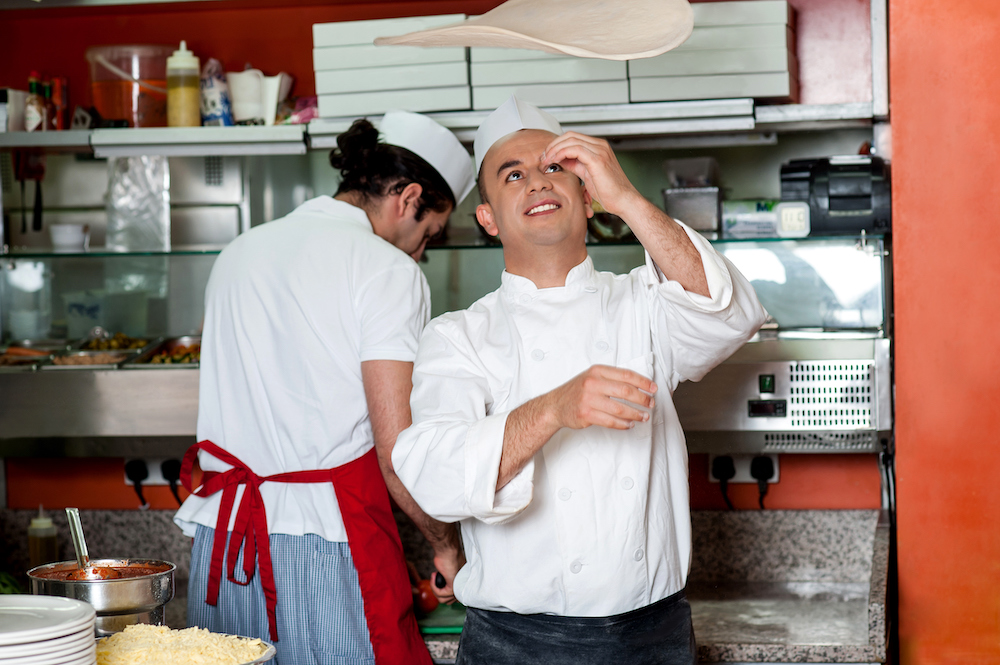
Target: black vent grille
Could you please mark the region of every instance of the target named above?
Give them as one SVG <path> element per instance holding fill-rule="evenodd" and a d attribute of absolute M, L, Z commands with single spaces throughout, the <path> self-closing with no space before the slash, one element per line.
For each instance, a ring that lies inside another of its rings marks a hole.
<path fill-rule="evenodd" d="M 224 178 L 223 159 L 221 156 L 205 156 L 204 161 L 205 184 L 208 186 L 222 186 Z"/>
<path fill-rule="evenodd" d="M 868 452 L 876 450 L 877 437 L 875 432 L 795 432 L 793 433 L 769 433 L 764 436 L 765 443 L 764 452 L 778 453 L 783 452 L 835 451 L 840 452 Z"/>

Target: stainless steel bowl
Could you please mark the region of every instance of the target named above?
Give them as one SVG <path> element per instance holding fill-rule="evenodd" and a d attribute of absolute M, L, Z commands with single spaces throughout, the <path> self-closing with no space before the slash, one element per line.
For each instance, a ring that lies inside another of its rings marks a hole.
<path fill-rule="evenodd" d="M 97 580 L 75 580 L 53 579 L 47 576 L 78 569 L 76 560 L 42 565 L 28 571 L 32 594 L 74 598 L 91 604 L 97 612 L 96 629 L 97 636 L 106 636 L 122 630 L 128 625 L 139 623 L 162 625 L 164 605 L 173 598 L 175 564 L 165 561 L 141 559 L 91 559 L 93 566 L 120 568 L 150 568 L 157 572 L 134 577 Z"/>

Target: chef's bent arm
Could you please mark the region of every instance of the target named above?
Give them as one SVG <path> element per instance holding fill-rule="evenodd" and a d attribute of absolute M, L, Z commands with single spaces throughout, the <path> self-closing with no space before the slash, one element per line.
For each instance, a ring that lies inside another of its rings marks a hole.
<path fill-rule="evenodd" d="M 400 432 L 410 425 L 409 397 L 411 386 L 412 363 L 388 360 L 362 361 L 362 375 L 379 465 L 391 496 L 396 503 L 414 522 L 427 539 L 437 554 L 445 556 L 459 556 L 461 548 L 456 525 L 434 520 L 422 510 L 400 481 L 393 469 L 391 458 L 393 447 Z"/>
<path fill-rule="evenodd" d="M 622 211 L 621 217 L 627 222 L 646 251 L 648 255 L 666 278 L 683 286 L 686 291 L 706 297 L 711 297 L 707 276 L 703 265 L 702 256 L 687 232 L 687 229 L 636 192 L 636 196 L 630 197 L 627 209 Z"/>
<path fill-rule="evenodd" d="M 533 463 L 529 461 L 501 491 L 496 489 L 509 413 L 487 414 L 494 401 L 486 374 L 478 359 L 474 346 L 453 324 L 436 320 L 424 331 L 413 374 L 413 390 L 410 400 L 414 424 L 399 436 L 392 454 L 393 466 L 400 479 L 425 512 L 439 520 L 450 522 L 473 518 L 492 524 L 505 522 L 520 513 L 530 504 L 533 488 Z"/>
<path fill-rule="evenodd" d="M 706 296 L 691 292 L 667 276 L 651 253 L 647 251 L 645 267 L 635 269 L 644 279 L 652 304 L 650 308 L 657 358 L 670 357 L 671 384 L 684 380 L 699 380 L 710 370 L 737 350 L 754 335 L 767 318 L 767 313 L 760 303 L 752 286 L 731 262 L 715 250 L 701 234 L 678 222 L 673 222 L 686 234 L 691 245 L 697 252 L 701 269 L 705 276 L 710 295 Z"/>

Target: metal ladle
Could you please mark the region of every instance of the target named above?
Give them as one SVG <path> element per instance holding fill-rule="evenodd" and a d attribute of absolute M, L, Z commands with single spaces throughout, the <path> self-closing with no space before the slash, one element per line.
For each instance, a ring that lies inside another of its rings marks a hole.
<path fill-rule="evenodd" d="M 120 574 L 113 569 L 105 567 L 96 567 L 91 564 L 80 518 L 78 508 L 66 508 L 67 517 L 79 569 L 69 572 L 68 579 L 76 581 L 89 581 L 118 578 Z"/>

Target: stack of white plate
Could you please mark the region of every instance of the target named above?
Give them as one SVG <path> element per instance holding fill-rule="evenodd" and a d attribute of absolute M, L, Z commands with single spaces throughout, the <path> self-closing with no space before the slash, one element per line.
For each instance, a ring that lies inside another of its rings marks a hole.
<path fill-rule="evenodd" d="M 87 603 L 73 599 L 50 596 L 28 595 L 0 595 L 0 662 L 4 665 L 96 665 L 95 623 L 96 619 L 95 609 Z"/>

